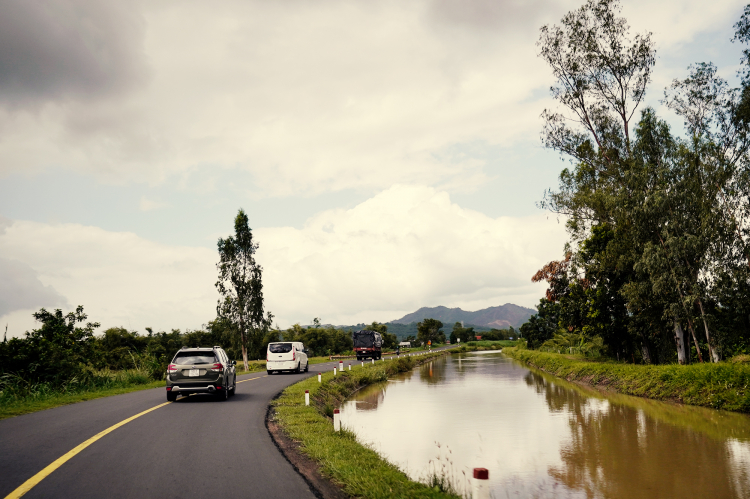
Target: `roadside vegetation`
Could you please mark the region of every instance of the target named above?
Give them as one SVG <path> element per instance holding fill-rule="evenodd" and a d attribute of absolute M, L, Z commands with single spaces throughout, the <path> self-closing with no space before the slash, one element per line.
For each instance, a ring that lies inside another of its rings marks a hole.
<path fill-rule="evenodd" d="M 750 359 L 745 356 L 739 356 L 727 362 L 684 365 L 675 364 L 665 365 L 635 365 L 604 358 L 594 359 L 580 354 L 570 355 L 529 350 L 521 347 L 503 349 L 504 354 L 550 374 L 569 381 L 623 394 L 725 410 L 750 413 Z"/>
<path fill-rule="evenodd" d="M 569 236 L 560 259 L 547 263 L 531 279 L 549 284 L 546 294 L 537 307 L 538 312 L 520 329 L 530 348 L 606 357 L 635 364 L 713 363 L 750 352 L 750 153 L 750 5 L 734 25 L 739 61 L 739 85 L 733 89 L 711 62 L 696 62 L 664 89 L 649 89 L 657 57 L 651 32 L 632 34 L 617 0 L 590 0 L 564 16 L 559 24 L 542 26 L 537 46 L 555 81 L 550 91 L 557 107 L 543 111 L 542 143 L 571 162 L 560 174 L 558 190 L 548 191 L 539 206 L 563 217 Z M 643 105 L 646 92 L 662 94 L 664 107 L 658 110 Z M 672 112 L 684 121 L 684 130 L 674 130 L 658 112 Z"/>
<path fill-rule="evenodd" d="M 412 481 L 398 468 L 381 457 L 372 449 L 357 442 L 354 434 L 344 428 L 338 433 L 333 430 L 332 418 L 334 409 L 338 408 L 344 400 L 360 388 L 369 384 L 385 381 L 396 374 L 408 371 L 447 352 L 434 352 L 415 356 L 402 356 L 398 358 L 359 366 L 334 377 L 332 372 L 324 373 L 320 384 L 314 377 L 291 386 L 284 390 L 279 398 L 272 402 L 274 420 L 291 439 L 299 442 L 301 452 L 320 464 L 322 474 L 343 487 L 346 493 L 354 497 L 376 498 L 405 497 L 458 497 L 446 477 L 436 475 L 428 477 L 429 485 Z M 304 406 L 304 391 L 309 389 L 311 406 Z"/>

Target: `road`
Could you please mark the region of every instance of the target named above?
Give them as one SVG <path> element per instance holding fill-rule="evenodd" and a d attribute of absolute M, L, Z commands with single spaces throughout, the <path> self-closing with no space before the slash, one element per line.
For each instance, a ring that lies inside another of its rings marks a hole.
<path fill-rule="evenodd" d="M 116 429 L 84 449 L 38 483 L 24 497 L 86 498 L 205 497 L 310 498 L 316 497 L 307 484 L 276 448 L 265 426 L 265 416 L 270 400 L 288 385 L 334 367 L 332 363 L 312 364 L 308 374 L 276 374 L 269 376 L 262 372 L 238 377 L 237 394 L 223 403 L 207 395 L 184 397 L 139 417 Z M 165 389 L 159 388 L 99 399 L 56 408 L 0 421 L 0 497 L 6 496 L 57 459 L 98 433 L 128 418 L 166 402 Z"/>
<path fill-rule="evenodd" d="M 219 401 L 208 395 L 192 395 L 167 404 L 164 388 L 146 390 L 69 405 L 0 421 L 0 497 L 5 497 L 62 456 L 101 432 L 147 410 L 152 410 L 115 429 L 89 445 L 42 479 L 25 494 L 23 498 L 135 498 L 226 497 L 273 498 L 314 498 L 315 494 L 275 446 L 265 426 L 266 411 L 271 399 L 286 387 L 307 377 L 331 370 L 338 362 L 310 365 L 310 372 L 305 374 L 276 374 L 269 376 L 261 372 L 238 377 L 237 394 L 226 401 Z"/>

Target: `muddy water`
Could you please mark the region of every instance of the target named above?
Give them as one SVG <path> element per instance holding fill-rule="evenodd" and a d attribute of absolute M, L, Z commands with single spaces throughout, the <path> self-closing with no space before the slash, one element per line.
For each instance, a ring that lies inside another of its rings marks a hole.
<path fill-rule="evenodd" d="M 434 474 L 449 478 L 459 492 L 466 492 L 473 467 L 488 467 L 493 498 L 510 497 L 635 498 L 750 497 L 750 416 L 614 395 L 606 397 L 524 367 L 501 354 L 481 352 L 444 357 L 393 380 L 361 390 L 342 407 L 342 423 L 357 434 L 358 440 L 369 445 L 417 481 Z"/>

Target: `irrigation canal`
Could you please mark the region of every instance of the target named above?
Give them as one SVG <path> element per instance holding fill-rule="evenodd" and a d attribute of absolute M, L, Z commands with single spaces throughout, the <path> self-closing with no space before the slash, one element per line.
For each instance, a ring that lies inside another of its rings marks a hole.
<path fill-rule="evenodd" d="M 413 478 L 423 480 L 431 475 L 444 476 L 465 494 L 473 467 L 489 468 L 492 497 L 514 497 L 627 498 L 750 497 L 750 416 L 617 395 L 604 396 L 527 368 L 496 352 L 479 352 L 446 356 L 387 382 L 365 388 L 342 406 L 342 424 Z"/>

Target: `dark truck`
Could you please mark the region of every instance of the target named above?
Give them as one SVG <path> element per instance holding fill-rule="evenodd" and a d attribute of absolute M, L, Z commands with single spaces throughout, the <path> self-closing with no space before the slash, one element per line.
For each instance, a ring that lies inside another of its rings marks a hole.
<path fill-rule="evenodd" d="M 354 331 L 352 336 L 355 354 L 356 354 L 358 361 L 366 358 L 379 359 L 382 357 L 382 337 L 379 332 L 367 330 Z"/>

